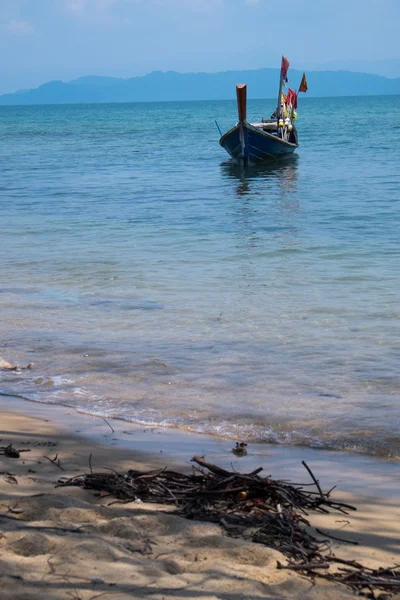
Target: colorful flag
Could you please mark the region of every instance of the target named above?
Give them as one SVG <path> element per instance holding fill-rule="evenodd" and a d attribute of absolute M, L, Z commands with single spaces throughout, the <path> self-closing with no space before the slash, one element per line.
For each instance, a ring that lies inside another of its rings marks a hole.
<path fill-rule="evenodd" d="M 281 104 L 285 104 L 287 100 L 287 96 L 282 90 L 281 97 Z"/>
<path fill-rule="evenodd" d="M 299 90 L 299 92 L 307 92 L 308 88 L 308 86 L 306 76 L 304 72 L 303 74 L 300 85 Z"/>
<path fill-rule="evenodd" d="M 287 96 L 287 103 L 292 105 L 293 109 L 296 109 L 297 107 L 297 95 L 295 91 L 289 88 Z"/>
<path fill-rule="evenodd" d="M 281 71 L 281 78 L 287 81 L 287 74 L 290 64 L 288 59 L 284 56 L 282 56 Z"/>

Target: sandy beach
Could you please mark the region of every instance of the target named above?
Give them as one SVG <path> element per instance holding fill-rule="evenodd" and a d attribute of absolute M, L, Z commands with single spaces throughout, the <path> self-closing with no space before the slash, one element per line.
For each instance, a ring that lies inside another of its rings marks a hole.
<path fill-rule="evenodd" d="M 3 398 L 0 415 L 1 421 L 0 445 L 29 449 L 17 459 L 1 457 L 0 497 L 1 547 L 0 571 L 1 581 L 0 597 L 6 599 L 72 598 L 86 600 L 97 598 L 116 599 L 132 598 L 220 600 L 298 598 L 350 598 L 354 595 L 345 588 L 318 580 L 315 585 L 308 579 L 286 570 L 276 570 L 277 561 L 286 562 L 285 557 L 275 550 L 241 539 L 231 539 L 219 525 L 189 521 L 168 513 L 172 510 L 165 506 L 133 503 L 108 507 L 110 497 L 97 497 L 91 492 L 74 487 L 54 488 L 58 478 L 88 471 L 90 454 L 95 470 L 112 469 L 125 472 L 128 468 L 146 469 L 167 465 L 189 470 L 189 466 L 173 456 L 164 440 L 164 451 L 155 452 L 157 444 L 153 444 L 153 453 L 125 446 L 118 441 L 121 431 L 138 437 L 139 429 L 114 420 L 110 427 L 101 419 L 80 415 L 63 407 L 51 407 Z M 343 558 L 359 560 L 370 567 L 389 566 L 398 562 L 400 543 L 399 509 L 397 499 L 364 497 L 342 489 L 334 497 L 357 505 L 357 512 L 345 518 L 337 514 L 312 516 L 312 524 L 358 542 L 358 546 L 336 543 L 333 550 Z M 142 429 L 142 436 L 155 438 L 157 433 Z M 189 439 L 193 444 L 206 443 L 191 435 Z M 49 461 L 56 456 L 62 469 Z M 274 476 L 278 476 L 279 466 L 275 459 Z M 136 442 L 147 449 L 152 445 Z"/>

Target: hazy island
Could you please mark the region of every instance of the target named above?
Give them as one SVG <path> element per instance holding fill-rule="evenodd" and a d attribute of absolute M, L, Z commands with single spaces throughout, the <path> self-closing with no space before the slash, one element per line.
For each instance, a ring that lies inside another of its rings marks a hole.
<path fill-rule="evenodd" d="M 58 81 L 51 81 L 33 89 L 0 95 L 0 105 L 22 105 L 45 104 L 167 101 L 221 100 L 234 98 L 236 83 L 247 83 L 249 98 L 275 98 L 279 74 L 278 69 L 266 68 L 255 70 L 227 71 L 216 73 L 186 73 L 154 71 L 146 75 L 126 79 L 98 76 L 85 76 L 68 82 Z M 400 94 L 400 78 L 389 78 L 373 74 L 345 71 L 307 71 L 309 89 L 308 96 L 320 97 L 341 96 L 388 95 Z M 289 84 L 292 88 L 297 89 L 302 75 L 301 71 L 292 70 Z"/>

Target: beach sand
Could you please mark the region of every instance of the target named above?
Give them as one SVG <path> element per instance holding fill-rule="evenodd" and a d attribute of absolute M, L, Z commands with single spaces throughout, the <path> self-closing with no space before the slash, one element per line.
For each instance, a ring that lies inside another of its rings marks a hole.
<path fill-rule="evenodd" d="M 219 600 L 284 599 L 342 599 L 356 597 L 346 588 L 319 580 L 315 584 L 293 572 L 276 568 L 277 560 L 285 564 L 286 560 L 278 551 L 241 539 L 231 539 L 218 525 L 189 521 L 168 513 L 168 507 L 146 504 L 107 505 L 111 498 L 100 498 L 80 488 L 54 488 L 59 476 L 72 476 L 89 470 L 89 455 L 95 470 L 110 468 L 122 471 L 132 468 L 145 469 L 166 465 L 189 469 L 166 451 L 162 453 L 153 443 L 153 454 L 124 446 L 117 441 L 118 435 L 100 419 L 80 415 L 69 409 L 29 405 L 29 410 L 21 412 L 22 403 L 10 402 L 9 410 L 0 410 L 0 446 L 12 443 L 15 448 L 31 448 L 17 459 L 1 456 L 0 475 L 0 599 L 121 599 L 130 598 Z M 334 498 L 353 503 L 359 510 L 351 515 L 312 515 L 311 522 L 317 527 L 359 542 L 358 546 L 335 543 L 334 552 L 344 558 L 360 560 L 369 566 L 388 566 L 399 561 L 400 537 L 400 510 L 397 498 L 389 499 L 365 497 L 341 490 Z M 85 424 L 90 423 L 101 429 L 103 438 L 85 434 Z M 127 431 L 127 423 L 111 421 L 112 428 Z M 43 456 L 54 458 L 57 453 L 64 472 Z M 279 464 L 275 464 L 273 476 L 279 476 Z M 79 435 L 72 431 L 73 424 L 80 429 Z M 196 438 L 193 434 L 185 443 Z"/>

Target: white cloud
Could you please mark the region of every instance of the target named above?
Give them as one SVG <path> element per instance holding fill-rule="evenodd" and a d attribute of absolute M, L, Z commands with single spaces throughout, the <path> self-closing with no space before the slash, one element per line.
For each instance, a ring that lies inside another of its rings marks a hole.
<path fill-rule="evenodd" d="M 36 31 L 34 25 L 28 21 L 18 20 L 12 19 L 5 24 L 5 29 L 10 33 L 17 36 L 21 36 L 36 35 Z"/>

